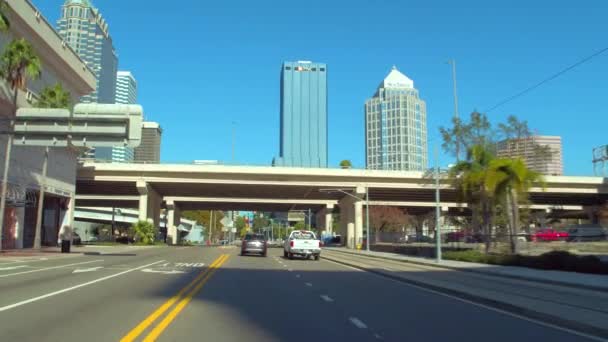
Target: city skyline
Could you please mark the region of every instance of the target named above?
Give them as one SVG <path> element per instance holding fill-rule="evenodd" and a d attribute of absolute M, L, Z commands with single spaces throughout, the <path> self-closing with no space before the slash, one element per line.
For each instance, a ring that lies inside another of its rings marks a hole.
<path fill-rule="evenodd" d="M 137 0 L 127 3 L 98 4 L 112 24 L 112 33 L 121 57 L 121 66 L 135 71 L 142 85 L 142 103 L 166 129 L 163 158 L 166 162 L 199 159 L 231 159 L 231 122 L 236 122 L 236 161 L 254 164 L 268 164 L 269 155 L 276 155 L 278 135 L 276 64 L 282 60 L 300 58 L 322 60 L 333 67 L 329 78 L 329 165 L 334 168 L 341 159 L 351 159 L 358 168 L 365 165 L 365 146 L 361 104 L 369 95 L 369 89 L 377 83 L 377 74 L 386 72 L 386 65 L 401 65 L 421 88 L 428 106 L 428 131 L 430 149 L 439 139 L 438 126 L 447 125 L 452 113 L 451 70 L 444 62 L 452 57 L 458 61 L 460 112 L 463 116 L 476 109 L 482 112 L 507 97 L 597 50 L 601 37 L 595 33 L 608 9 L 605 4 L 580 6 L 572 11 L 542 0 L 536 7 L 521 11 L 522 3 L 507 9 L 500 17 L 486 15 L 492 6 L 473 1 L 468 12 L 447 2 L 429 9 L 419 6 L 408 7 L 401 4 L 342 8 L 342 18 L 367 18 L 371 23 L 366 31 L 353 24 L 358 21 L 336 20 L 337 7 L 319 11 L 321 3 L 311 2 L 318 25 L 307 35 L 308 26 L 291 13 L 272 16 L 279 12 L 263 0 L 258 6 L 269 14 L 263 18 L 252 18 L 254 29 L 248 32 L 241 23 L 251 10 L 248 3 L 238 4 L 236 10 L 221 4 L 200 4 L 188 0 L 183 5 L 194 10 L 179 16 L 181 21 L 198 29 L 182 33 L 181 39 L 203 42 L 192 49 L 202 57 L 187 74 L 179 62 L 170 69 L 180 90 L 169 90 L 164 83 L 169 76 L 164 65 L 178 45 L 170 40 L 173 35 L 159 30 L 151 23 L 166 15 L 166 8 L 152 3 Z M 563 139 L 565 174 L 592 175 L 591 149 L 606 143 L 596 122 L 601 121 L 603 108 L 599 100 L 604 92 L 599 75 L 607 68 L 604 56 L 587 63 L 534 91 L 491 112 L 492 121 L 501 122 L 511 113 L 529 121 L 531 127 L 546 135 L 561 135 Z M 397 25 L 398 13 L 406 8 L 412 16 L 412 24 L 423 28 L 416 35 L 417 45 L 386 45 L 408 30 Z M 55 17 L 62 2 L 33 0 L 47 17 Z M 592 14 L 584 21 L 577 19 L 576 29 L 565 29 L 558 17 L 580 13 Z M 200 126 L 188 124 L 199 120 L 205 122 L 207 140 L 188 141 L 185 137 L 196 136 Z M 237 23 L 233 28 L 208 35 L 224 16 Z M 552 117 L 571 118 L 574 108 L 585 115 L 586 120 L 576 122 L 578 129 L 573 131 L 571 119 L 552 121 Z M 476 34 L 479 25 L 460 25 L 465 18 L 483 18 L 484 34 Z M 147 37 L 154 37 L 166 44 L 165 48 L 152 50 Z M 245 93 L 243 102 L 229 101 L 232 92 Z M 236 68 L 242 55 L 248 56 L 247 63 L 256 67 Z M 443 151 L 439 161 L 445 166 L 454 159 Z M 179 149 L 185 143 L 194 143 L 196 153 Z M 513 39 L 528 32 L 536 32 L 528 41 Z M 146 16 L 132 16 L 127 14 L 144 7 Z M 334 24 L 342 25 L 344 32 L 325 29 Z M 378 50 L 360 48 L 384 43 L 385 48 Z M 200 18 L 189 13 L 202 13 L 206 21 L 199 26 Z M 166 113 L 180 113 L 180 120 L 171 120 L 171 115 Z M 576 39 L 582 32 L 590 33 L 585 40 Z M 514 20 L 519 23 L 515 29 L 506 29 Z M 285 30 L 270 30 L 280 23 Z M 571 88 L 572 83 L 590 85 Z M 252 140 L 251 132 L 261 132 Z M 456 25 L 460 31 L 448 30 Z M 543 21 L 526 20 L 541 17 Z M 560 44 L 550 37 L 559 37 Z M 132 40 L 135 35 L 143 39 Z M 250 82 L 234 82 L 246 79 Z"/>

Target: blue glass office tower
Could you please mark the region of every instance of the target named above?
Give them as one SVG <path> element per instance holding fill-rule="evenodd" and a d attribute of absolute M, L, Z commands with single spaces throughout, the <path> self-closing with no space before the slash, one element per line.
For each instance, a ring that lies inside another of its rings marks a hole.
<path fill-rule="evenodd" d="M 274 161 L 274 165 L 281 166 L 304 167 L 317 167 L 326 168 L 328 156 L 327 101 L 327 68 L 326 64 L 304 61 L 284 62 L 281 71 L 280 108 L 280 156 Z"/>

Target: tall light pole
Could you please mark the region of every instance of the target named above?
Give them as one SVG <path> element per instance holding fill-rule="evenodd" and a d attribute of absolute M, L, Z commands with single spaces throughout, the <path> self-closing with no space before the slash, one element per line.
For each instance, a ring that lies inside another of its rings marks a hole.
<path fill-rule="evenodd" d="M 454 106 L 454 117 L 459 119 L 458 102 L 457 90 L 456 71 L 456 62 L 454 59 L 450 59 L 448 62 L 452 67 L 453 88 Z"/>
<path fill-rule="evenodd" d="M 236 130 L 235 125 L 236 127 L 236 122 L 234 121 L 232 121 L 232 162 L 234 165 L 235 161 L 235 146 L 236 134 Z"/>
<path fill-rule="evenodd" d="M 436 143 L 434 150 L 435 158 L 435 188 L 436 210 L 436 220 L 435 224 L 436 242 L 436 262 L 438 263 L 442 261 L 441 238 L 440 215 L 441 214 L 440 199 L 440 189 L 439 185 L 440 169 L 439 165 L 438 148 Z"/>
<path fill-rule="evenodd" d="M 369 188 L 370 187 L 366 186 L 366 226 L 367 234 L 366 245 L 366 249 L 369 253 L 370 249 L 370 241 L 371 237 L 370 226 L 369 221 L 370 223 L 369 206 L 370 206 L 369 201 Z"/>

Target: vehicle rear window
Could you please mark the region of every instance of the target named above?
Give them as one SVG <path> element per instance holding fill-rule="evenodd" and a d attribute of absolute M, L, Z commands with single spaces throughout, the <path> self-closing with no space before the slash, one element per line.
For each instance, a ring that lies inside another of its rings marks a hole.
<path fill-rule="evenodd" d="M 247 241 L 256 240 L 265 240 L 264 235 L 258 234 L 254 234 L 256 235 L 246 235 L 244 239 Z"/>
<path fill-rule="evenodd" d="M 316 238 L 312 232 L 294 232 L 293 234 L 293 238 L 297 240 L 314 239 Z"/>

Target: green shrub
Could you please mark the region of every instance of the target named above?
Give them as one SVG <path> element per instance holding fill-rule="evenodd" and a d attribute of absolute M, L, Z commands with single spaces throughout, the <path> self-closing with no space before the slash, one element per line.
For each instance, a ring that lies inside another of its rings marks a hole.
<path fill-rule="evenodd" d="M 133 224 L 133 229 L 135 233 L 136 240 L 146 245 L 153 245 L 155 240 L 155 229 L 152 223 L 145 221 L 141 220 Z"/>
<path fill-rule="evenodd" d="M 447 251 L 443 253 L 444 258 L 448 260 L 482 263 L 505 266 L 517 266 L 547 270 L 554 270 L 598 274 L 608 274 L 608 264 L 603 262 L 598 258 L 594 256 L 579 256 L 563 251 L 553 251 L 537 256 L 532 256 L 501 254 L 484 254 L 481 252 L 472 250 L 466 251 Z"/>

